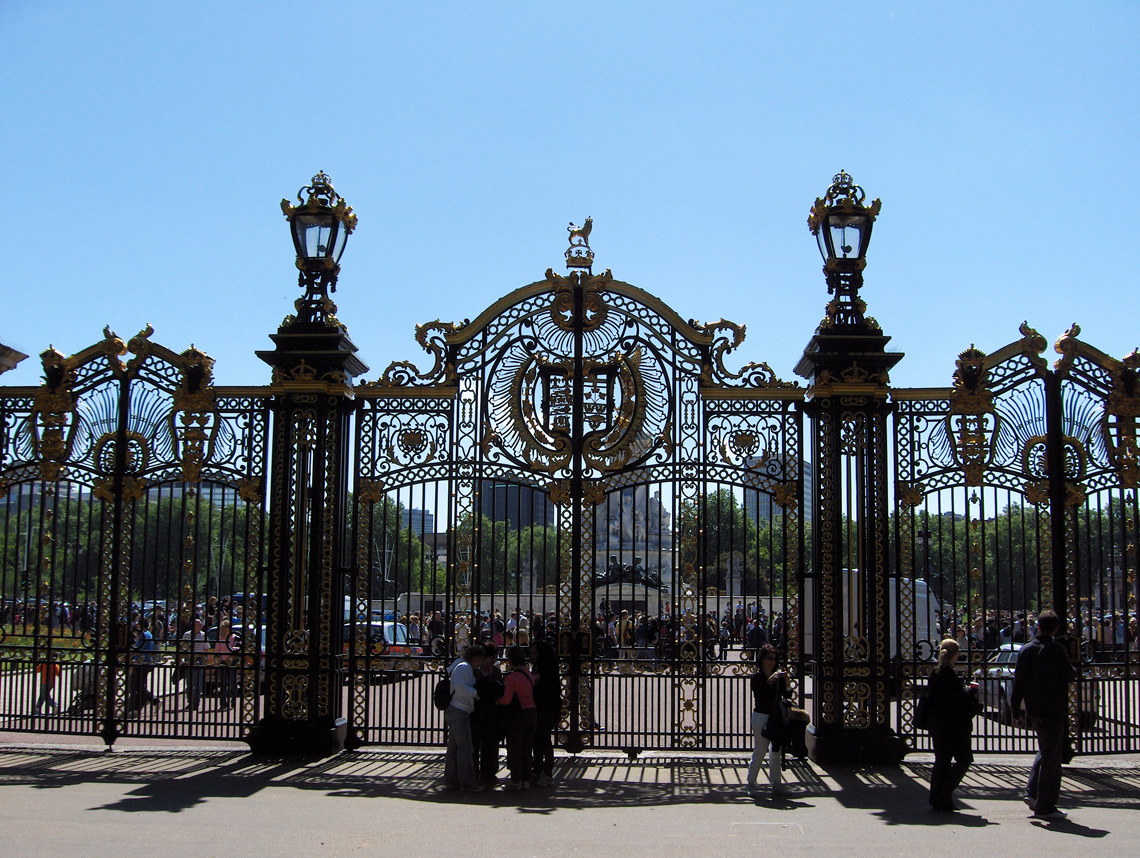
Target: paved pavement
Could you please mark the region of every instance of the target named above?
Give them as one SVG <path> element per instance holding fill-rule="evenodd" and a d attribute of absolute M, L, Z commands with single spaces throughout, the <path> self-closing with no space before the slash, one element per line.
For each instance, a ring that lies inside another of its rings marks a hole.
<path fill-rule="evenodd" d="M 959 792 L 962 813 L 933 815 L 926 806 L 930 755 L 911 755 L 901 767 L 865 768 L 793 763 L 788 778 L 795 792 L 787 798 L 750 798 L 744 791 L 745 755 L 644 754 L 635 760 L 600 753 L 558 757 L 555 785 L 522 793 L 454 794 L 440 791 L 443 757 L 438 750 L 371 749 L 320 760 L 254 759 L 239 746 L 120 743 L 110 753 L 93 744 L 44 744 L 9 734 L 0 738 L 0 858 L 133 855 L 199 858 L 261 856 L 445 856 L 456 854 L 531 856 L 754 856 L 760 851 L 781 855 L 905 856 L 1051 854 L 1090 856 L 1135 854 L 1140 833 L 1140 756 L 1083 758 L 1066 768 L 1062 804 L 1071 811 L 1069 821 L 1047 824 L 1030 818 L 1020 799 L 1029 757 L 980 757 Z"/>

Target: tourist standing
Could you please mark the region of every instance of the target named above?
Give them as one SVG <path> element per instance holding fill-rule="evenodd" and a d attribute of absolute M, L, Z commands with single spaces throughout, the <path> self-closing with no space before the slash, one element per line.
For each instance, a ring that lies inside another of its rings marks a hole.
<path fill-rule="evenodd" d="M 500 711 L 496 704 L 505 691 L 505 681 L 501 670 L 498 665 L 498 650 L 493 644 L 489 642 L 481 646 L 481 655 L 475 660 L 476 674 L 475 688 L 478 695 L 471 718 L 471 726 L 477 778 L 481 784 L 492 784 L 496 782 L 499 765 L 499 751 L 504 732 L 501 725 Z"/>
<path fill-rule="evenodd" d="M 512 646 L 507 651 L 508 662 L 511 668 L 505 679 L 505 692 L 498 702 L 497 706 L 508 707 L 506 730 L 508 768 L 510 772 L 510 782 L 504 789 L 511 790 L 523 790 L 528 788 L 531 774 L 531 757 L 537 722 L 537 714 L 533 692 L 535 680 L 527 668 L 527 652 L 518 646 Z"/>
<path fill-rule="evenodd" d="M 1036 639 L 1021 648 L 1016 664 L 1011 703 L 1015 726 L 1025 726 L 1020 707 L 1024 701 L 1025 715 L 1036 735 L 1039 749 L 1032 766 L 1024 798 L 1035 817 L 1052 820 L 1064 819 L 1067 815 L 1057 807 L 1061 783 L 1063 757 L 1067 735 L 1068 685 L 1077 677 L 1065 649 L 1055 638 L 1060 626 L 1059 618 L 1051 609 L 1038 614 Z"/>
<path fill-rule="evenodd" d="M 769 739 L 767 727 L 771 719 L 780 719 L 779 699 L 787 694 L 788 680 L 786 672 L 777 669 L 777 653 L 772 645 L 764 645 L 759 652 L 759 669 L 750 679 L 754 707 L 751 718 L 751 724 L 754 736 L 754 749 L 748 770 L 747 783 L 748 791 L 754 795 L 757 790 L 757 777 L 763 762 L 764 754 L 768 754 L 768 768 L 772 795 L 782 795 L 788 792 L 782 782 L 780 742 Z"/>
<path fill-rule="evenodd" d="M 963 779 L 973 759 L 971 741 L 973 719 L 982 709 L 977 697 L 977 685 L 971 685 L 970 692 L 966 691 L 955 669 L 960 653 L 959 643 L 950 637 L 941 641 L 938 666 L 928 679 L 928 696 L 931 715 L 929 731 L 931 735 L 935 758 L 931 774 L 930 793 L 930 806 L 936 812 L 951 812 L 956 809 L 952 800 L 953 792 Z"/>
<path fill-rule="evenodd" d="M 214 671 L 217 678 L 219 691 L 219 708 L 232 709 L 237 697 L 237 681 L 238 665 L 234 654 L 240 651 L 240 642 L 236 634 L 232 632 L 231 620 L 225 619 L 220 624 L 217 638 L 213 650 Z"/>
<path fill-rule="evenodd" d="M 533 692 L 536 709 L 536 727 L 533 744 L 532 779 L 536 786 L 546 786 L 552 782 L 554 757 L 553 744 L 553 734 L 558 725 L 561 713 L 562 698 L 557 656 L 553 647 L 549 642 L 541 641 L 532 645 L 533 663 L 537 674 Z"/>
<path fill-rule="evenodd" d="M 187 696 L 187 708 L 191 711 L 197 711 L 203 692 L 205 676 L 205 655 L 210 649 L 204 633 L 202 620 L 195 616 L 191 628 L 181 635 L 182 654 L 186 661 L 185 667 L 187 682 L 186 692 Z"/>
<path fill-rule="evenodd" d="M 471 645 L 448 668 L 451 692 L 451 701 L 444 714 L 448 733 L 448 739 L 445 762 L 444 785 L 446 789 L 461 789 L 468 792 L 479 792 L 484 788 L 476 782 L 476 776 L 470 719 L 477 696 L 475 685 L 476 679 L 473 663 L 482 657 L 483 651 L 479 645 Z"/>
<path fill-rule="evenodd" d="M 128 699 L 129 710 L 137 710 L 152 702 L 154 697 L 148 688 L 148 678 L 153 669 L 156 645 L 147 619 L 140 615 L 133 636 L 131 662 L 128 685 L 129 690 Z"/>

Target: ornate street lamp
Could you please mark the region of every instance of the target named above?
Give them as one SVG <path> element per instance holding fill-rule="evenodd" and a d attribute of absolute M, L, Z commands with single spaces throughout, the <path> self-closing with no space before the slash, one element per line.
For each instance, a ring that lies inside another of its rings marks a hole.
<path fill-rule="evenodd" d="M 347 237 L 355 228 L 358 219 L 322 171 L 298 192 L 296 206 L 283 199 L 281 208 L 290 225 L 303 296 L 295 302 L 296 316 L 288 315 L 271 338 L 276 347 L 256 354 L 274 369 L 270 450 L 304 449 L 292 464 L 280 464 L 268 482 L 268 562 L 264 583 L 269 605 L 290 605 L 290 610 L 270 610 L 265 617 L 264 675 L 267 688 L 261 720 L 250 728 L 247 739 L 254 754 L 334 753 L 348 741 L 359 742 L 359 734 L 348 737 L 341 687 L 345 663 L 327 655 L 343 652 L 346 595 L 350 605 L 360 594 L 351 589 L 356 576 L 346 579 L 343 570 L 355 568 L 355 561 L 339 530 L 350 514 L 348 449 L 351 442 L 351 420 L 356 408 L 351 380 L 366 372 L 328 294 L 334 290 Z M 350 646 L 350 659 L 358 654 Z"/>
<path fill-rule="evenodd" d="M 881 208 L 881 201 L 877 198 L 868 206 L 864 204 L 865 192 L 842 170 L 834 179 L 824 198 L 817 198 L 809 214 L 808 225 L 817 241 L 823 260 L 829 291 L 837 297 L 827 305 L 827 319 L 833 324 L 862 324 L 865 305 L 858 297 L 858 291 L 862 284 L 862 273 L 874 221 Z"/>
<path fill-rule="evenodd" d="M 881 487 L 892 480 L 888 448 L 891 436 L 889 372 L 904 355 L 885 351 L 889 340 L 858 295 L 873 224 L 882 204 L 877 199 L 867 206 L 863 190 L 844 171 L 837 174 L 824 197 L 816 199 L 807 222 L 819 245 L 830 298 L 826 313 L 794 371 L 810 380 L 805 411 L 810 415 L 815 482 L 812 529 L 815 588 L 813 735 L 815 759 L 899 762 L 909 747 L 893 730 L 886 702 L 889 697 L 891 612 L 896 607 L 890 594 L 898 558 L 892 557 L 891 503 Z M 860 637 L 871 645 L 850 647 L 845 630 L 857 618 Z M 851 551 L 833 550 L 846 542 Z M 921 550 L 927 554 L 926 535 Z"/>
<path fill-rule="evenodd" d="M 339 261 L 345 247 L 348 235 L 352 233 L 357 223 L 357 217 L 345 200 L 336 193 L 328 176 L 322 171 L 312 178 L 311 184 L 300 189 L 297 196 L 299 205 L 294 206 L 286 198 L 281 201 L 282 211 L 290 223 L 292 237 L 297 256 L 296 263 L 299 273 L 299 284 L 306 292 L 296 303 L 299 321 L 326 324 L 337 310 L 328 295 L 336 290 L 336 281 L 340 270 Z M 303 200 L 301 195 L 307 193 L 307 199 Z"/>

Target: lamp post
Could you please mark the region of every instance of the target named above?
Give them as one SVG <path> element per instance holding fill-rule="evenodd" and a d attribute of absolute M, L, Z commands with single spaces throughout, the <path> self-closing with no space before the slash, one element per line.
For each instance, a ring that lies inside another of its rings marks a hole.
<path fill-rule="evenodd" d="M 869 206 L 864 204 L 865 193 L 844 170 L 832 178 L 833 182 L 823 198 L 817 198 L 809 214 L 809 227 L 816 238 L 824 264 L 824 270 L 829 294 L 836 296 L 827 306 L 828 317 L 834 324 L 857 324 L 863 322 L 866 305 L 858 296 L 863 280 L 862 272 L 866 264 L 866 254 L 874 222 L 881 208 L 881 200 L 875 199 Z"/>
<path fill-rule="evenodd" d="M 904 355 L 885 352 L 887 338 L 859 296 L 872 228 L 881 206 L 877 199 L 867 205 L 864 191 L 843 171 L 835 176 L 826 194 L 812 205 L 807 223 L 819 246 L 829 295 L 826 312 L 795 370 L 809 380 L 805 408 L 809 416 L 814 468 L 812 559 L 815 659 L 813 706 L 815 710 L 807 744 L 819 761 L 898 762 L 908 748 L 891 728 L 889 698 L 892 672 L 890 579 L 892 575 L 891 541 L 888 461 L 889 371 Z M 858 623 L 858 633 L 845 640 L 844 631 Z"/>
<path fill-rule="evenodd" d="M 334 189 L 328 176 L 322 171 L 312 178 L 311 184 L 300 189 L 297 195 L 299 205 L 293 206 L 288 199 L 281 199 L 281 209 L 290 223 L 292 237 L 297 256 L 296 265 L 299 271 L 299 284 L 305 291 L 303 297 L 296 302 L 297 320 L 306 323 L 324 323 L 335 314 L 336 307 L 329 297 L 329 292 L 335 292 L 337 279 L 340 270 L 339 261 L 347 243 L 347 238 L 355 229 L 358 217 Z M 307 194 L 307 199 L 302 200 L 302 194 Z"/>
<path fill-rule="evenodd" d="M 943 584 L 941 571 L 935 581 L 930 569 L 930 532 L 923 527 L 915 533 L 915 540 L 923 554 L 922 567 L 923 577 L 929 586 L 935 588 L 935 594 L 941 603 L 943 596 L 942 586 Z"/>
<path fill-rule="evenodd" d="M 303 296 L 295 302 L 296 316 L 287 316 L 272 338 L 276 348 L 256 354 L 273 368 L 272 470 L 268 498 L 271 541 L 268 554 L 264 716 L 247 737 L 253 751 L 260 754 L 318 754 L 335 752 L 347 742 L 342 690 L 345 669 L 342 655 L 345 577 L 354 567 L 352 552 L 338 535 L 348 514 L 348 473 L 351 445 L 350 420 L 356 404 L 351 380 L 366 371 L 328 294 L 335 291 L 341 255 L 358 219 L 322 171 L 297 194 L 298 206 L 282 200 L 282 209 L 289 222 Z"/>

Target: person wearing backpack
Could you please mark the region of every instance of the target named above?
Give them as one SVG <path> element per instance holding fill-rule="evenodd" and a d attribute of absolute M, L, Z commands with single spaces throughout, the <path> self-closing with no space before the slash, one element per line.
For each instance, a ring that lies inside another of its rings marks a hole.
<path fill-rule="evenodd" d="M 444 784 L 445 789 L 472 792 L 482 791 L 483 787 L 477 783 L 470 720 L 477 697 L 473 662 L 482 656 L 482 648 L 478 645 L 471 645 L 464 650 L 463 655 L 455 660 L 447 671 L 450 682 L 451 701 L 444 714 L 448 737 L 445 761 Z"/>

